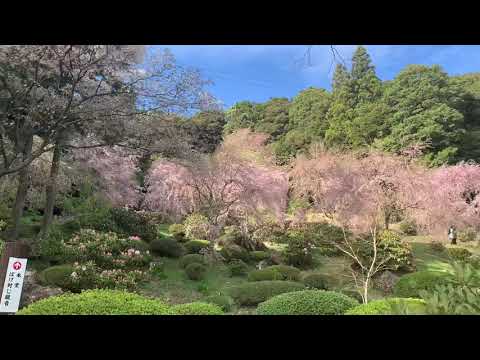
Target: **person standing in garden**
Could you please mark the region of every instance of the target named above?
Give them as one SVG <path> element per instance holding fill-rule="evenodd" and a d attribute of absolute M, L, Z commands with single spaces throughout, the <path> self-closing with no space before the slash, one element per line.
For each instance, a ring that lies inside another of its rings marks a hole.
<path fill-rule="evenodd" d="M 456 245 L 456 241 L 457 237 L 456 229 L 452 224 L 448 230 L 448 237 L 451 242 L 452 245 Z"/>

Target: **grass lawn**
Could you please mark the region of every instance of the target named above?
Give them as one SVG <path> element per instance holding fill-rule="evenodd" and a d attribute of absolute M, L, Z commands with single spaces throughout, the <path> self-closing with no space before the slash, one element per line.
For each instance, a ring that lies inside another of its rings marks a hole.
<path fill-rule="evenodd" d="M 226 294 L 228 287 L 242 283 L 247 281 L 246 277 L 231 277 L 227 267 L 223 265 L 210 266 L 203 280 L 197 281 L 190 280 L 186 275 L 184 270 L 180 267 L 178 259 L 162 258 L 156 258 L 155 261 L 162 261 L 164 264 L 163 276 L 159 276 L 154 280 L 141 286 L 140 291 L 142 294 L 159 298 L 171 304 L 178 304 L 199 301 L 208 296 L 213 295 Z"/>

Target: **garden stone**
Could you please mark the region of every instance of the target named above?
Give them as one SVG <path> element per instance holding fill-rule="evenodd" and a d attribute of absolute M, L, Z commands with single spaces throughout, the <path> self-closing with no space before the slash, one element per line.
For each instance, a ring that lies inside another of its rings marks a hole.
<path fill-rule="evenodd" d="M 20 303 L 19 309 L 20 308 L 27 306 L 34 302 L 48 297 L 53 296 L 59 295 L 63 293 L 62 289 L 55 287 L 43 286 L 39 284 L 36 280 L 35 272 L 31 271 L 26 271 L 24 281 Z"/>

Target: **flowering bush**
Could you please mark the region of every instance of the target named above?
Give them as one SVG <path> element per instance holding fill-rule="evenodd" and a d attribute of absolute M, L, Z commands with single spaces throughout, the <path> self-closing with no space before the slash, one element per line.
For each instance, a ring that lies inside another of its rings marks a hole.
<path fill-rule="evenodd" d="M 187 217 L 183 223 L 184 227 L 185 236 L 192 240 L 196 239 L 200 239 L 205 240 L 209 238 L 210 230 L 210 225 L 208 220 L 205 216 L 198 214 L 192 214 Z"/>
<path fill-rule="evenodd" d="M 73 269 L 68 280 L 61 287 L 73 292 L 78 292 L 84 289 L 102 288 L 121 289 L 133 290 L 136 284 L 144 280 L 147 276 L 150 263 L 152 259 L 149 250 L 144 250 L 144 246 L 139 236 L 131 236 L 127 238 L 121 238 L 115 233 L 104 233 L 89 229 L 83 229 L 68 240 L 60 242 L 62 258 L 67 262 L 73 263 Z"/>
<path fill-rule="evenodd" d="M 92 261 L 101 268 L 108 269 L 118 268 L 123 269 L 133 269 L 147 267 L 151 260 L 151 256 L 148 250 L 144 251 L 139 249 L 142 248 L 140 237 L 119 238 L 117 234 L 113 233 L 103 233 L 88 229 L 83 229 L 65 243 L 65 255 L 67 259 L 71 261 L 82 262 Z"/>

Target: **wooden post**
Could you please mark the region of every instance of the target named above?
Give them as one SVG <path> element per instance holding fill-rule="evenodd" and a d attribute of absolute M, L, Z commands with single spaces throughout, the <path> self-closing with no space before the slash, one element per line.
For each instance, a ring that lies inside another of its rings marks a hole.
<path fill-rule="evenodd" d="M 28 245 L 22 242 L 18 241 L 10 241 L 4 243 L 4 249 L 2 255 L 0 259 L 0 292 L 3 291 L 4 282 L 6 276 L 9 259 L 10 257 L 27 258 L 29 257 L 30 250 Z"/>

